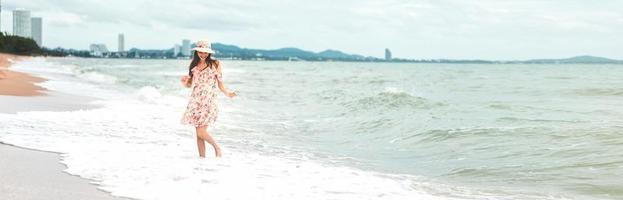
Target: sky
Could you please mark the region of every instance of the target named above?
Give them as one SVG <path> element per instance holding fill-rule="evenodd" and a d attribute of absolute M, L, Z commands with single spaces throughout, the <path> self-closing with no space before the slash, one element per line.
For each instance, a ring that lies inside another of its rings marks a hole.
<path fill-rule="evenodd" d="M 390 48 L 394 57 L 414 59 L 469 59 L 516 60 L 538 58 L 563 58 L 581 55 L 593 55 L 623 60 L 623 0 L 376 0 L 317 0 L 313 1 L 293 0 L 177 0 L 173 1 L 131 0 L 2 0 L 1 31 L 12 33 L 12 10 L 19 8 L 31 10 L 31 17 L 43 17 L 43 46 L 82 49 L 87 49 L 91 43 L 105 43 L 109 50 L 117 50 L 117 34 L 124 33 L 126 50 L 133 47 L 144 49 L 165 49 L 181 43 L 182 39 L 196 40 L 205 38 L 215 42 L 235 45 L 246 48 L 275 49 L 286 47 L 294 47 L 317 52 L 329 49 L 368 56 L 383 57 L 385 48 Z"/>

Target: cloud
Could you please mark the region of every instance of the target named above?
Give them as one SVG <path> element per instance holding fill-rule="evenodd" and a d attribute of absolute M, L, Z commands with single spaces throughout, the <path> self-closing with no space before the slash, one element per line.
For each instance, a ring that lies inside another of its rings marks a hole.
<path fill-rule="evenodd" d="M 611 52 L 623 52 L 623 48 L 609 44 L 623 42 L 619 36 L 623 31 L 623 1 L 603 0 L 598 3 L 576 0 L 510 0 L 506 1 L 492 0 L 467 1 L 455 0 L 343 0 L 339 1 L 323 0 L 312 1 L 292 0 L 264 0 L 248 1 L 240 0 L 218 1 L 183 0 L 173 1 L 159 1 L 137 0 L 130 1 L 112 0 L 105 1 L 91 0 L 34 0 L 22 1 L 14 0 L 3 2 L 5 10 L 20 7 L 32 10 L 34 15 L 43 16 L 46 29 L 44 44 L 78 48 L 85 47 L 91 42 L 102 41 L 114 44 L 115 33 L 126 32 L 128 46 L 135 45 L 142 48 L 160 48 L 169 47 L 185 38 L 197 39 L 207 36 L 217 41 L 257 48 L 274 48 L 293 46 L 318 51 L 331 48 L 365 55 L 382 56 L 384 48 L 390 47 L 396 56 L 412 58 L 464 58 L 515 59 L 537 57 L 572 56 L 566 54 L 577 52 L 622 58 L 622 56 Z M 81 33 L 82 38 L 69 37 L 68 32 Z"/>
<path fill-rule="evenodd" d="M 39 16 L 45 19 L 46 25 L 50 26 L 65 27 L 72 27 L 76 26 L 85 27 L 87 23 L 86 22 L 86 17 L 74 13 L 62 12 L 41 12 L 36 14 Z"/>

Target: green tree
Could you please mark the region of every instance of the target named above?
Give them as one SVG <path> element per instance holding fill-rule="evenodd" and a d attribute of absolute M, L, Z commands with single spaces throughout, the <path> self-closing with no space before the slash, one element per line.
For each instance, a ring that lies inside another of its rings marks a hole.
<path fill-rule="evenodd" d="M 0 33 L 0 52 L 2 52 L 23 55 L 36 55 L 41 54 L 41 48 L 37 45 L 35 41 L 31 39 L 18 36 L 8 35 L 5 33 Z"/>

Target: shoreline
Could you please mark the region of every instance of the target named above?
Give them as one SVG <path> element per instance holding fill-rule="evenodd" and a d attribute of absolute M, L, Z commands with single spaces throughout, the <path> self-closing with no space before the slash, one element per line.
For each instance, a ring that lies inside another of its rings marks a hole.
<path fill-rule="evenodd" d="M 21 56 L 3 53 L 0 53 L 0 95 L 21 96 L 39 96 L 46 95 L 45 91 L 47 91 L 46 89 L 35 84 L 45 81 L 46 79 L 29 74 L 21 72 L 10 70 L 10 67 L 15 61 L 30 58 L 27 56 Z"/>
<path fill-rule="evenodd" d="M 1 164 L 0 177 L 0 199 L 57 199 L 80 200 L 84 199 L 105 200 L 127 200 L 127 198 L 113 196 L 108 192 L 98 189 L 96 184 L 87 179 L 82 178 L 78 176 L 69 174 L 64 171 L 67 167 L 60 162 L 61 157 L 60 153 L 30 149 L 0 142 L 0 152 L 3 156 L 0 157 L 0 163 L 5 163 L 9 165 Z"/>
<path fill-rule="evenodd" d="M 0 141 L 0 189 L 0 199 L 10 199 L 14 200 L 25 199 L 58 199 L 79 200 L 83 199 L 106 200 L 126 200 L 130 198 L 113 196 L 108 192 L 98 189 L 98 185 L 91 180 L 66 173 L 67 166 L 61 163 L 61 154 L 56 152 L 44 151 L 17 146 Z M 27 57 L 0 53 L 0 101 L 2 105 L 0 109 L 0 115 L 31 111 L 67 111 L 98 108 L 88 103 L 96 98 L 79 96 L 48 90 L 36 84 L 47 80 L 27 73 L 13 71 L 9 69 L 13 61 L 29 58 Z"/>
<path fill-rule="evenodd" d="M 0 101 L 3 105 L 0 109 L 0 113 L 5 113 L 12 114 L 25 111 L 67 111 L 85 109 L 95 108 L 97 107 L 88 103 L 96 98 L 68 94 L 56 91 L 52 91 L 35 84 L 47 81 L 47 79 L 28 73 L 14 71 L 9 68 L 14 62 L 18 60 L 28 59 L 30 57 L 0 53 Z"/>

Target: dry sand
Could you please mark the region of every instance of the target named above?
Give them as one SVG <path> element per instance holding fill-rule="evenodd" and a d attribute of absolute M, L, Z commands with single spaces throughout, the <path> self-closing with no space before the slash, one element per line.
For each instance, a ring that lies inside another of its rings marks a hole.
<path fill-rule="evenodd" d="M 27 96 L 44 95 L 45 89 L 39 86 L 35 85 L 35 83 L 45 81 L 45 79 L 33 76 L 25 73 L 12 71 L 10 69 L 11 61 L 15 61 L 28 58 L 29 57 L 12 55 L 10 54 L 0 53 L 0 95 L 23 96 Z"/>

